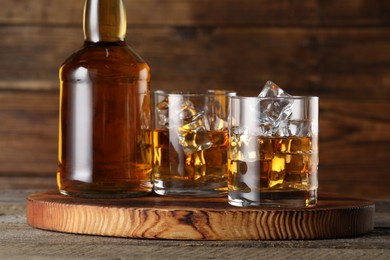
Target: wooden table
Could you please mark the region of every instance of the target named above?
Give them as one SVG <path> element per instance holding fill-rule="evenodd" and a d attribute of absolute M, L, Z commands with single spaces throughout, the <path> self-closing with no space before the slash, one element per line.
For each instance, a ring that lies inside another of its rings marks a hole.
<path fill-rule="evenodd" d="M 375 228 L 373 232 L 357 238 L 320 240 L 292 241 L 187 241 L 132 239 L 68 234 L 41 230 L 30 227 L 26 223 L 26 196 L 36 190 L 2 190 L 0 194 L 0 259 L 22 259 L 34 257 L 41 259 L 67 259 L 71 258 L 118 259 L 130 259 L 134 258 L 143 259 L 194 259 L 269 259 L 273 258 L 290 259 L 370 259 L 390 259 L 390 201 L 376 201 Z"/>

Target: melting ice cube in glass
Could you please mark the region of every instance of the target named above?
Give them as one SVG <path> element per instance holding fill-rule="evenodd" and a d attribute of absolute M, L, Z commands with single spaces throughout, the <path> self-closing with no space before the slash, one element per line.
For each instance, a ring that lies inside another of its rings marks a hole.
<path fill-rule="evenodd" d="M 260 107 L 260 123 L 265 129 L 269 128 L 273 131 L 268 131 L 266 135 L 275 134 L 278 130 L 279 126 L 282 120 L 284 120 L 292 114 L 292 110 L 293 100 L 289 98 L 293 97 L 284 91 L 277 85 L 271 81 L 268 81 L 265 85 L 263 89 L 258 96 L 258 97 L 262 98 L 259 105 Z"/>
<path fill-rule="evenodd" d="M 170 111 L 170 129 L 176 131 L 180 144 L 186 154 L 192 154 L 192 153 L 210 148 L 212 144 L 207 132 L 208 127 L 208 123 L 205 117 L 205 111 L 198 111 L 193 104 L 189 99 L 180 97 L 181 98 L 173 98 L 170 102 Z"/>
<path fill-rule="evenodd" d="M 297 120 L 285 119 L 287 120 L 282 120 L 279 126 L 278 135 L 281 136 L 289 136 L 300 137 L 311 136 L 312 129 L 311 124 L 312 124 L 310 120 Z"/>
<path fill-rule="evenodd" d="M 157 123 L 159 127 L 161 127 L 168 128 L 169 126 L 169 116 L 168 118 L 169 112 L 169 107 L 168 98 L 163 99 L 160 103 L 158 103 L 155 108 L 157 117 Z"/>

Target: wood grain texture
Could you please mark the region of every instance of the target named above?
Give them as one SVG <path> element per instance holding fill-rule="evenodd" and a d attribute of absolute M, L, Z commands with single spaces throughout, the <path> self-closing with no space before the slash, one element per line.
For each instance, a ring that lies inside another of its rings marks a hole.
<path fill-rule="evenodd" d="M 322 97 L 333 96 L 348 98 L 356 98 L 368 96 L 374 99 L 390 98 L 390 54 L 390 28 L 374 28 L 304 29 L 294 28 L 283 30 L 276 28 L 220 28 L 216 27 L 204 28 L 159 27 L 157 28 L 136 28 L 128 30 L 128 43 L 151 65 L 152 75 L 152 88 L 169 90 L 181 88 L 220 88 L 239 89 L 242 95 L 256 95 L 267 80 L 273 80 L 295 95 L 318 95 Z M 82 45 L 83 39 L 81 28 L 13 26 L 0 28 L 0 34 L 7 35 L 6 40 L 0 42 L 0 52 L 2 59 L 0 66 L 0 89 L 39 90 L 57 90 L 59 86 L 58 77 L 58 68 L 65 59 Z"/>
<path fill-rule="evenodd" d="M 52 173 L 51 175 L 45 174 L 40 175 L 36 173 L 34 174 L 29 173 L 25 174 L 15 173 L 3 174 L 5 173 L 0 173 L 0 191 L 21 190 L 31 190 L 38 191 L 53 190 L 57 189 L 56 178 L 56 174 Z"/>
<path fill-rule="evenodd" d="M 308 209 L 296 209 L 292 210 L 257 208 L 240 208 L 229 206 L 226 198 L 192 199 L 151 196 L 139 198 L 112 200 L 95 200 L 66 197 L 56 192 L 44 192 L 27 196 L 27 221 L 29 225 L 39 228 L 72 233 L 139 238 L 164 239 L 199 240 L 279 240 L 336 238 L 357 236 L 373 230 L 374 224 L 373 220 L 374 208 L 373 202 L 361 199 L 347 198 L 340 198 L 334 195 L 320 196 L 318 206 Z"/>
<path fill-rule="evenodd" d="M 0 92 L 0 117 L 2 121 L 0 125 L 0 145 L 1 149 L 0 154 L 0 172 L 5 173 L 47 173 L 54 174 L 56 170 L 57 156 L 58 120 L 58 110 L 59 94 L 50 92 L 3 92 Z"/>
<path fill-rule="evenodd" d="M 390 3 L 385 0 L 346 0 L 342 1 L 334 0 L 323 1 L 319 0 L 302 1 L 298 0 L 281 0 L 277 1 L 263 0 L 241 0 L 238 4 L 237 0 L 185 0 L 124 0 L 127 9 L 129 25 L 184 25 L 188 26 L 229 25 L 241 26 L 246 25 L 296 26 L 331 25 L 381 25 L 389 24 Z M 77 0 L 62 1 L 58 0 L 27 0 L 23 1 L 3 0 L 0 12 L 0 21 L 15 24 L 47 24 L 64 25 L 81 24 L 83 1 Z"/>

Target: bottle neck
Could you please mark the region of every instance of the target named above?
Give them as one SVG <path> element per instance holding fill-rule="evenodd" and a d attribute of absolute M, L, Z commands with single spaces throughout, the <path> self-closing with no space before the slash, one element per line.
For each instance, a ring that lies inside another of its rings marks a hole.
<path fill-rule="evenodd" d="M 84 8 L 84 17 L 83 22 L 84 38 L 86 42 L 91 42 L 95 43 L 102 42 L 113 42 L 124 41 L 126 33 L 126 13 L 124 5 L 122 0 L 86 0 Z"/>

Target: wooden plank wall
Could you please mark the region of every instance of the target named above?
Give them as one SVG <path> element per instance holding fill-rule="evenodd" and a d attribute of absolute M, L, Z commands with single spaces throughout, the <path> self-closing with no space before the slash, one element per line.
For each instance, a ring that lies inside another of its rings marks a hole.
<path fill-rule="evenodd" d="M 267 80 L 272 79 L 290 93 L 296 95 L 316 95 L 320 97 L 320 190 L 375 198 L 390 198 L 390 147 L 390 1 L 386 0 L 209 0 L 125 0 L 128 17 L 127 41 L 152 67 L 152 89 L 201 88 L 226 88 L 239 90 L 241 95 L 256 95 Z M 82 16 L 83 0 L 2 0 L 0 10 L 0 162 L 0 178 L 3 182 L 8 179 L 20 180 L 27 185 L 37 178 L 42 178 L 55 185 L 57 144 L 58 84 L 58 69 L 62 61 L 82 44 Z"/>

